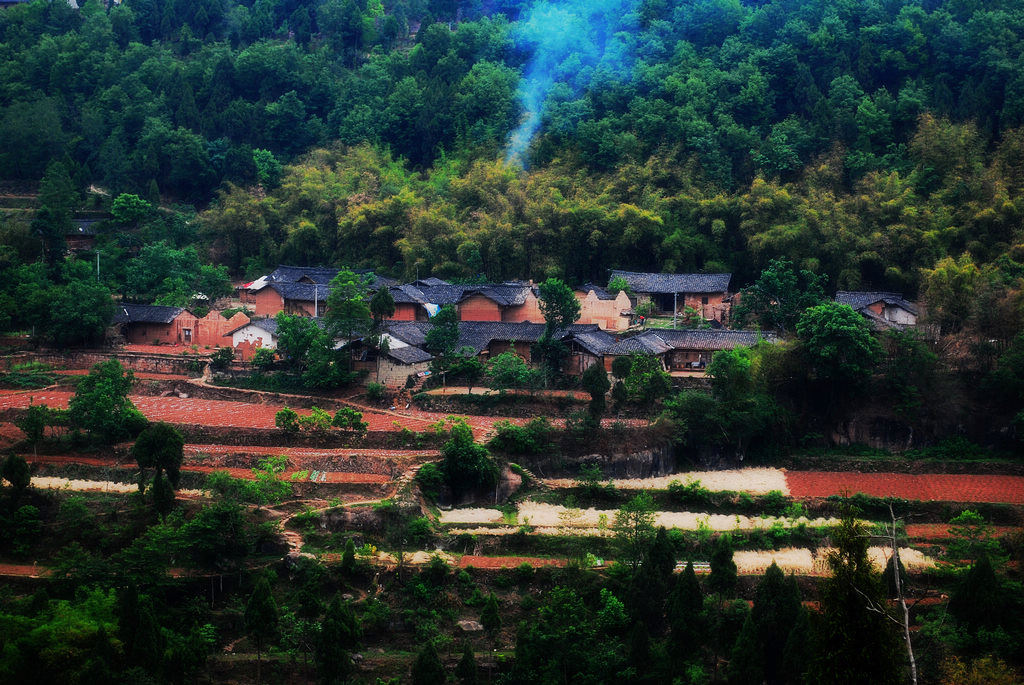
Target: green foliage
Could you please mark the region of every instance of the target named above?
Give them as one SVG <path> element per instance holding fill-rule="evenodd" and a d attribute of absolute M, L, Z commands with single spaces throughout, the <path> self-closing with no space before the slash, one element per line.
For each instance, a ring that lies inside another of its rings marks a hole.
<path fill-rule="evenodd" d="M 385 392 L 385 386 L 379 383 L 373 382 L 366 383 L 366 395 L 368 400 L 375 402 L 379 402 L 384 398 Z"/>
<path fill-rule="evenodd" d="M 363 414 L 355 409 L 343 406 L 338 409 L 331 423 L 334 427 L 344 430 L 349 430 L 359 434 L 365 434 L 368 429 L 368 423 L 362 420 Z"/>
<path fill-rule="evenodd" d="M 133 373 L 124 369 L 115 358 L 93 366 L 88 375 L 77 384 L 75 394 L 69 401 L 68 418 L 73 427 L 87 431 L 97 441 L 112 443 L 137 434 L 146 426 L 147 422 L 128 397 L 134 378 Z"/>
<path fill-rule="evenodd" d="M 493 459 L 488 455 L 486 448 L 475 443 L 471 429 L 463 420 L 455 420 L 451 427 L 451 438 L 441 447 L 442 464 L 441 468 L 446 482 L 457 498 L 474 490 L 493 487 L 497 479 L 498 471 Z"/>
<path fill-rule="evenodd" d="M 499 611 L 497 598 L 492 591 L 487 598 L 480 616 L 480 622 L 490 638 L 494 640 L 501 628 L 502 622 Z"/>
<path fill-rule="evenodd" d="M 635 571 L 643 562 L 655 535 L 654 521 L 655 517 L 655 506 L 651 495 L 645 491 L 634 497 L 616 512 L 613 529 L 621 550 L 621 558 Z"/>
<path fill-rule="evenodd" d="M 293 410 L 286 406 L 280 410 L 275 415 L 275 426 L 285 431 L 290 434 L 295 434 L 300 430 L 299 415 Z"/>
<path fill-rule="evenodd" d="M 554 429 L 547 417 L 535 417 L 521 426 L 506 420 L 498 421 L 494 426 L 495 434 L 488 443 L 488 447 L 492 450 L 508 454 L 536 454 L 549 453 L 553 447 L 551 440 Z"/>
<path fill-rule="evenodd" d="M 629 285 L 625 278 L 621 276 L 616 276 L 610 280 L 607 289 L 611 294 L 616 295 L 620 292 L 625 291 L 628 295 L 631 291 Z"/>
<path fill-rule="evenodd" d="M 797 332 L 803 344 L 802 353 L 816 378 L 834 388 L 833 392 L 850 393 L 862 386 L 879 359 L 881 350 L 863 317 L 847 305 L 831 302 L 806 309 L 797 323 Z"/>
<path fill-rule="evenodd" d="M 330 291 L 326 299 L 327 312 L 325 316 L 329 331 L 340 336 L 345 341 L 351 340 L 354 336 L 368 332 L 371 322 L 371 313 L 367 301 L 368 287 L 362 276 L 357 275 L 350 270 L 343 267 L 331 281 L 329 287 Z"/>
<path fill-rule="evenodd" d="M 256 177 L 259 183 L 267 190 L 272 190 L 279 185 L 282 172 L 282 166 L 276 157 L 271 151 L 263 149 L 254 149 L 252 152 L 252 160 L 256 170 Z"/>
<path fill-rule="evenodd" d="M 537 373 L 529 367 L 524 359 L 512 351 L 506 351 L 496 356 L 489 362 L 487 371 L 490 378 L 490 388 L 498 390 L 502 390 L 511 388 L 515 389 L 533 386 L 537 380 Z"/>
<path fill-rule="evenodd" d="M 153 208 L 151 204 L 137 195 L 128 193 L 120 193 L 112 202 L 110 212 L 115 221 L 126 226 L 131 225 L 136 226 L 152 214 Z"/>
<path fill-rule="evenodd" d="M 416 480 L 419 485 L 421 492 L 430 500 L 437 500 L 444 482 L 444 475 L 441 469 L 437 464 L 431 463 L 427 463 L 420 467 L 416 475 Z"/>
<path fill-rule="evenodd" d="M 310 415 L 298 416 L 298 421 L 300 429 L 318 432 L 323 432 L 327 430 L 332 426 L 334 421 L 328 412 L 317 407 L 311 407 Z"/>
<path fill-rule="evenodd" d="M 851 683 L 869 681 L 875 683 L 896 683 L 902 680 L 902 670 L 895 624 L 887 616 L 884 588 L 868 557 L 869 537 L 862 524 L 847 511 L 832 534 L 834 549 L 827 558 L 832 575 L 823 582 L 821 589 L 821 612 L 819 620 L 814 621 L 813 658 L 808 668 L 811 678 L 824 677 L 833 682 Z M 854 654 L 871 655 L 871 659 L 855 659 Z"/>
<path fill-rule="evenodd" d="M 140 491 L 145 489 L 147 469 L 153 469 L 153 484 L 152 493 L 154 500 L 163 505 L 167 505 L 167 490 L 170 489 L 170 500 L 173 504 L 173 490 L 178 486 L 183 455 L 184 439 L 180 432 L 169 424 L 159 422 L 149 426 L 139 434 L 132 448 L 132 454 L 140 468 Z"/>
<path fill-rule="evenodd" d="M 274 366 L 276 353 L 270 349 L 261 347 L 256 349 L 250 361 L 254 369 L 261 373 L 267 373 Z"/>
<path fill-rule="evenodd" d="M 415 685 L 442 685 L 447 679 L 447 673 L 431 641 L 426 641 L 417 656 L 412 666 L 411 675 L 411 682 Z"/>
<path fill-rule="evenodd" d="M 807 270 L 795 271 L 791 262 L 782 257 L 771 261 L 754 284 L 742 291 L 740 302 L 732 311 L 732 320 L 740 326 L 747 326 L 754 320 L 763 328 L 776 329 L 784 333 L 793 330 L 798 319 L 807 308 L 821 304 L 825 299 L 825 289 L 826 278 Z"/>
<path fill-rule="evenodd" d="M 630 370 L 623 380 L 629 401 L 645 406 L 650 406 L 663 397 L 671 390 L 671 379 L 668 373 L 663 370 L 661 361 L 653 355 L 637 353 L 630 356 Z"/>
<path fill-rule="evenodd" d="M 272 594 L 269 582 L 265 576 L 261 576 L 257 581 L 245 607 L 244 620 L 246 631 L 252 637 L 257 649 L 258 667 L 257 680 L 260 680 L 259 669 L 259 663 L 260 655 L 266 645 L 277 639 L 279 632 L 279 614 L 277 604 Z"/>
<path fill-rule="evenodd" d="M 283 479 L 281 475 L 287 467 L 288 461 L 287 457 L 282 455 L 264 457 L 259 461 L 256 468 L 252 470 L 254 480 L 245 482 L 245 496 L 247 500 L 261 506 L 279 503 L 292 494 L 293 488 L 292 483 Z"/>
<path fill-rule="evenodd" d="M 577 320 L 580 315 L 581 306 L 572 289 L 558 278 L 549 278 L 538 286 L 539 307 L 544 318 L 546 326 L 545 335 L 550 338 Z"/>
<path fill-rule="evenodd" d="M 733 549 L 731 537 L 726 534 L 719 536 L 710 559 L 711 574 L 708 578 L 708 586 L 710 590 L 723 596 L 729 596 L 734 593 L 738 581 L 737 568 L 733 558 Z"/>
<path fill-rule="evenodd" d="M 458 326 L 459 318 L 458 313 L 454 305 L 444 305 L 430 320 L 432 325 L 426 334 L 424 348 L 436 357 L 431 362 L 431 369 L 433 373 L 443 374 L 447 371 L 452 362 L 459 339 L 459 330 Z"/>
<path fill-rule="evenodd" d="M 607 374 L 602 363 L 598 362 L 590 365 L 584 371 L 580 379 L 581 387 L 592 397 L 587 411 L 598 420 L 603 415 L 606 404 L 605 397 L 611 387 Z"/>
<path fill-rule="evenodd" d="M 216 370 L 224 370 L 228 368 L 234 360 L 234 347 L 218 347 L 210 357 L 211 367 Z"/>

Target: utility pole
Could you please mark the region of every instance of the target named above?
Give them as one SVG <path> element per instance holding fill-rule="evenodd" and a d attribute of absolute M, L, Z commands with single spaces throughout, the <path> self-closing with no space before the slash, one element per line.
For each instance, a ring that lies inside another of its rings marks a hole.
<path fill-rule="evenodd" d="M 98 248 L 96 250 L 96 278 L 98 282 L 100 279 L 100 252 Z"/>
<path fill-rule="evenodd" d="M 673 329 L 677 328 L 678 299 L 678 298 L 678 292 L 673 293 Z"/>

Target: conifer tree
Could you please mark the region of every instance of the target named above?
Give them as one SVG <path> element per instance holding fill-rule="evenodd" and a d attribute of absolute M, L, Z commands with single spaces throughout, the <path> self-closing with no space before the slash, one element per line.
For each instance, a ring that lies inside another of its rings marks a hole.
<path fill-rule="evenodd" d="M 412 685 L 440 685 L 447 681 L 447 674 L 432 643 L 428 640 L 422 648 L 412 666 Z"/>
<path fill-rule="evenodd" d="M 469 642 L 464 644 L 462 656 L 456 668 L 455 673 L 459 680 L 460 685 L 477 685 L 478 679 L 478 670 L 474 652 Z"/>
<path fill-rule="evenodd" d="M 279 616 L 277 606 L 272 594 L 269 582 L 266 577 L 261 577 L 257 582 L 246 606 L 244 617 L 246 630 L 253 639 L 257 650 L 257 683 L 262 682 L 261 663 L 261 656 L 265 645 L 277 637 Z"/>
<path fill-rule="evenodd" d="M 734 592 L 737 582 L 737 568 L 733 560 L 733 550 L 730 535 L 722 535 L 718 539 L 715 549 L 710 560 L 711 571 L 708 580 L 710 590 L 725 597 L 730 595 Z"/>

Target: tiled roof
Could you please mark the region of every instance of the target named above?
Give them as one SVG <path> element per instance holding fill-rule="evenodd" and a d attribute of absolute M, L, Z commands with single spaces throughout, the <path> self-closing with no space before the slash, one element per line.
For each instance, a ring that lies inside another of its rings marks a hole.
<path fill-rule="evenodd" d="M 917 315 L 918 311 L 914 304 L 904 299 L 900 293 L 889 292 L 857 291 L 840 291 L 836 293 L 835 301 L 842 304 L 847 304 L 857 311 L 861 310 L 880 301 L 890 305 L 901 307 L 911 313 Z"/>
<path fill-rule="evenodd" d="M 404 364 L 411 364 L 429 361 L 434 357 L 420 348 L 413 346 L 407 346 L 389 350 L 387 356 L 392 358 Z"/>
<path fill-rule="evenodd" d="M 673 348 L 665 343 L 658 335 L 651 331 L 646 331 L 638 335 L 619 340 L 605 349 L 604 353 L 608 355 L 617 356 L 633 354 L 645 354 L 662 355 Z"/>
<path fill-rule="evenodd" d="M 731 349 L 741 346 L 752 346 L 760 340 L 774 343 L 778 340 L 774 335 L 760 331 L 744 330 L 710 329 L 659 329 L 657 333 L 660 339 L 673 348 L 678 349 L 716 350 Z"/>
<path fill-rule="evenodd" d="M 319 302 L 325 302 L 331 290 L 328 286 L 320 284 L 298 283 L 279 283 L 275 282 L 270 284 L 272 289 L 278 293 L 283 299 L 287 300 L 307 302 L 314 302 L 314 299 Z"/>
<path fill-rule="evenodd" d="M 120 304 L 116 306 L 112 322 L 116 324 L 123 323 L 161 323 L 166 324 L 170 323 L 185 310 L 179 307 L 152 305 L 128 304 Z"/>
<path fill-rule="evenodd" d="M 301 279 L 305 278 L 315 283 L 325 285 L 338 274 L 339 269 L 330 267 L 303 267 L 279 265 L 266 279 L 271 283 L 298 283 Z"/>
<path fill-rule="evenodd" d="M 456 304 L 473 295 L 478 294 L 492 300 L 501 306 L 512 306 L 524 304 L 532 287 L 529 283 L 515 282 L 496 284 L 449 284 L 439 279 L 423 279 L 411 284 L 406 284 L 392 288 L 392 295 L 397 303 L 401 302 L 439 305 Z"/>
<path fill-rule="evenodd" d="M 571 339 L 586 350 L 591 353 L 598 356 L 603 355 L 608 348 L 615 344 L 615 337 L 601 330 L 593 332 L 583 332 L 573 334 Z"/>
<path fill-rule="evenodd" d="M 613 300 L 617 297 L 611 293 L 605 288 L 592 283 L 587 283 L 576 289 L 586 294 L 593 291 L 599 300 Z"/>
<path fill-rule="evenodd" d="M 675 274 L 647 273 L 611 270 L 611 279 L 618 277 L 624 278 L 634 293 L 659 293 L 663 294 L 680 293 L 714 293 L 727 291 L 731 278 L 731 274 Z"/>
<path fill-rule="evenodd" d="M 450 285 L 450 282 L 434 277 L 427 277 L 427 278 L 415 280 L 412 285 L 423 286 L 427 286 Z"/>
<path fill-rule="evenodd" d="M 277 334 L 278 325 L 276 319 L 272 318 L 263 318 L 259 319 L 254 319 L 247 323 L 232 330 L 225 334 L 227 336 L 231 336 L 236 332 L 249 326 L 253 326 L 265 331 L 273 336 Z"/>
<path fill-rule="evenodd" d="M 544 332 L 544 324 L 534 323 L 490 322 L 476 322 L 464 321 L 459 323 L 460 336 L 456 348 L 469 347 L 478 353 L 487 347 L 493 341 L 510 341 L 536 343 Z M 428 322 L 401 322 L 394 321 L 385 323 L 385 330 L 395 338 L 412 346 L 422 347 L 426 340 L 426 334 L 433 325 Z M 600 333 L 597 324 L 572 324 L 558 334 L 560 339 L 576 334 L 585 333 Z"/>

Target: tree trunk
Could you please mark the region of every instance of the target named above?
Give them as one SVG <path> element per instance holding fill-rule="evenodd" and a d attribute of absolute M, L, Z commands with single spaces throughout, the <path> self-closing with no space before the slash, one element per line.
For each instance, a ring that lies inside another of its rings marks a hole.
<path fill-rule="evenodd" d="M 917 685 L 917 673 L 916 662 L 912 646 L 910 631 L 909 612 L 905 601 L 899 569 L 900 565 L 896 534 L 896 522 L 892 506 L 889 506 L 892 524 L 893 571 L 896 590 L 903 617 L 902 624 L 909 663 L 911 681 L 912 685 Z"/>

